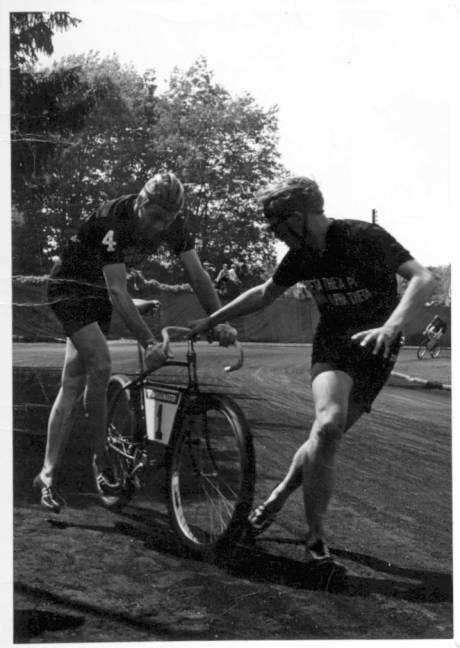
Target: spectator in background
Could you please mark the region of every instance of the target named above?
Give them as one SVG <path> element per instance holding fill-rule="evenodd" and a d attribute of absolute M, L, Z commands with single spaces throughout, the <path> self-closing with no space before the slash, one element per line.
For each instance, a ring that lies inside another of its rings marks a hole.
<path fill-rule="evenodd" d="M 215 282 L 216 288 L 220 288 L 224 282 L 225 284 L 229 279 L 229 271 L 228 264 L 224 263 L 221 269 L 216 278 Z"/>
<path fill-rule="evenodd" d="M 221 269 L 216 278 L 215 282 L 215 286 L 220 297 L 225 298 L 229 298 L 230 290 L 230 285 L 229 268 L 227 263 L 224 263 Z"/>
<path fill-rule="evenodd" d="M 233 263 L 228 271 L 228 279 L 236 285 L 240 284 L 241 282 L 237 274 L 236 267 L 235 263 L 234 265 Z"/>
<path fill-rule="evenodd" d="M 215 272 L 215 268 L 214 267 L 211 263 L 207 261 L 203 261 L 202 264 L 203 267 L 208 274 L 211 279 Z"/>

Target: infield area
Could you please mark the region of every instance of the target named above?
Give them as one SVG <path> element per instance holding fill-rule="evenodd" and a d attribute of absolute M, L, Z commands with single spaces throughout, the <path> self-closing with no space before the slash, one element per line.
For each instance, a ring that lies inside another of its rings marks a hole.
<path fill-rule="evenodd" d="M 15 642 L 98 642 L 180 640 L 385 639 L 452 639 L 451 392 L 442 390 L 410 389 L 386 386 L 376 400 L 371 414 L 363 417 L 345 437 L 339 455 L 336 490 L 330 508 L 327 525 L 331 549 L 350 571 L 346 587 L 336 592 L 318 590 L 304 577 L 302 540 L 305 528 L 300 492 L 292 497 L 273 526 L 258 538 L 254 547 L 242 552 L 240 560 L 218 565 L 191 560 L 181 555 L 168 524 L 161 486 L 161 470 L 149 489 L 150 496 L 137 496 L 122 513 L 111 513 L 100 506 L 94 493 L 89 461 L 89 443 L 81 416 L 77 417 L 73 437 L 65 457 L 61 485 L 69 506 L 59 516 L 42 511 L 31 481 L 41 465 L 50 400 L 63 359 L 64 345 L 18 344 L 14 347 L 14 370 L 32 372 L 35 385 L 30 394 L 15 383 L 14 458 Z M 244 410 L 253 432 L 257 459 L 256 505 L 282 477 L 297 446 L 301 443 L 312 420 L 312 402 L 308 376 L 310 345 L 246 344 L 244 369 L 227 376 L 222 370 L 232 353 L 203 343 L 199 367 L 203 385 L 232 394 Z M 404 348 L 395 370 L 411 375 L 450 383 L 450 352 L 444 351 L 438 359 L 417 361 L 414 349 Z M 135 369 L 135 345 L 131 342 L 111 342 L 115 371 Z"/>

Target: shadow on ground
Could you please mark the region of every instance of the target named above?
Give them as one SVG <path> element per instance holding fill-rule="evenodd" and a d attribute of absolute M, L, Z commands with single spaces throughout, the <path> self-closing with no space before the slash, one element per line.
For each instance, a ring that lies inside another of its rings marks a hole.
<path fill-rule="evenodd" d="M 52 632 L 60 630 L 70 630 L 82 626 L 85 621 L 83 616 L 56 613 L 39 610 L 40 609 L 27 608 L 14 610 L 14 643 L 26 643 L 48 631 Z"/>
<path fill-rule="evenodd" d="M 261 583 L 272 583 L 288 587 L 309 590 L 320 590 L 349 597 L 368 597 L 378 594 L 386 597 L 421 603 L 436 603 L 453 602 L 453 576 L 447 573 L 403 568 L 369 555 L 332 548 L 332 553 L 347 564 L 353 563 L 376 571 L 376 576 L 361 576 L 348 569 L 347 574 L 333 573 L 329 570 L 308 568 L 304 562 L 263 550 L 249 539 L 246 543 L 240 543 L 231 555 L 224 555 L 210 559 L 216 566 L 234 577 Z M 146 550 L 157 551 L 187 558 L 191 557 L 182 547 L 172 531 L 166 514 L 130 505 L 120 516 L 109 532 L 142 541 Z M 77 524 L 50 519 L 50 523 L 56 528 L 77 528 L 108 533 L 107 526 Z M 299 540 L 277 538 L 274 542 L 285 545 L 300 544 Z"/>
<path fill-rule="evenodd" d="M 369 555 L 351 552 L 332 547 L 331 552 L 347 566 L 346 578 L 340 578 L 328 583 L 328 591 L 351 597 L 355 596 L 368 597 L 377 594 L 393 598 L 416 602 L 442 603 L 453 601 L 453 577 L 448 573 L 403 568 Z M 237 554 L 223 567 L 234 575 L 260 582 L 270 582 L 296 588 L 311 589 L 325 589 L 323 580 L 316 579 L 314 570 L 310 571 L 305 568 L 305 563 L 283 556 L 273 554 L 258 548 L 256 544 L 253 548 L 240 546 Z M 350 562 L 373 570 L 383 576 L 361 576 L 353 573 L 353 567 L 347 569 Z M 277 538 L 270 541 L 281 545 L 302 544 L 300 540 L 289 538 Z M 271 542 L 266 538 L 264 542 Z"/>

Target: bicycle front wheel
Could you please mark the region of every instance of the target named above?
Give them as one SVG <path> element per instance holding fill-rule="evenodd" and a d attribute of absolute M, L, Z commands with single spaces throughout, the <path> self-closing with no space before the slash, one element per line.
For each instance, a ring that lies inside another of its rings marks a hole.
<path fill-rule="evenodd" d="M 184 416 L 172 439 L 168 470 L 168 507 L 171 524 L 183 546 L 202 557 L 209 557 L 229 547 L 244 531 L 253 502 L 255 479 L 255 455 L 249 427 L 242 412 L 235 402 L 226 396 L 214 394 L 201 394 L 185 412 Z"/>

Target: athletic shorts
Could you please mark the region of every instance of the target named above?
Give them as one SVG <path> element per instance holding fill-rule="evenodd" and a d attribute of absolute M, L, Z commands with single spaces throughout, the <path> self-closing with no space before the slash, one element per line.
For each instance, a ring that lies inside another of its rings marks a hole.
<path fill-rule="evenodd" d="M 353 380 L 353 385 L 349 400 L 360 407 L 366 412 L 370 412 L 372 403 L 388 379 L 397 359 L 400 348 L 400 336 L 391 344 L 389 357 L 384 359 L 382 355 L 373 355 L 372 350 L 364 347 L 348 338 L 317 333 L 313 342 L 311 369 L 311 381 L 320 373 L 329 369 L 341 370 L 349 375 Z"/>
<path fill-rule="evenodd" d="M 63 326 L 66 336 L 70 337 L 80 329 L 89 324 L 95 322 L 99 325 L 104 335 L 108 334 L 110 326 L 112 313 L 112 306 L 106 288 L 95 285 L 82 284 L 76 281 L 53 279 L 48 282 L 48 301 L 53 311 Z"/>

